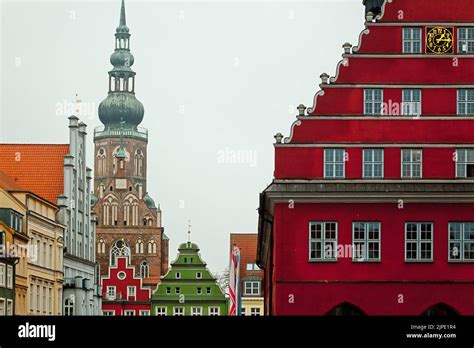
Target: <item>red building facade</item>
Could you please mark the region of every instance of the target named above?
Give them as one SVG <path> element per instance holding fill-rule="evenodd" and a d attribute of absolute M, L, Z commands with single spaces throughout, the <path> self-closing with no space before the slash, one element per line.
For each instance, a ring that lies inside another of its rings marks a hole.
<path fill-rule="evenodd" d="M 108 270 L 108 276 L 102 277 L 102 286 L 103 292 L 102 311 L 103 315 L 110 316 L 149 316 L 151 307 L 150 299 L 151 293 L 151 288 L 143 286 L 143 279 L 135 276 L 135 269 L 125 257 L 117 257 L 114 263 Z"/>
<path fill-rule="evenodd" d="M 288 138 L 276 134 L 274 181 L 260 196 L 258 263 L 265 271 L 265 312 L 274 315 L 430 315 L 443 314 L 474 315 L 474 171 L 474 2 L 467 0 L 448 1 L 440 0 L 366 0 L 366 28 L 361 33 L 358 46 L 344 44 L 343 60 L 338 64 L 336 76 L 321 75 L 321 89 L 315 96 L 313 107 L 298 106 L 299 114 Z"/>

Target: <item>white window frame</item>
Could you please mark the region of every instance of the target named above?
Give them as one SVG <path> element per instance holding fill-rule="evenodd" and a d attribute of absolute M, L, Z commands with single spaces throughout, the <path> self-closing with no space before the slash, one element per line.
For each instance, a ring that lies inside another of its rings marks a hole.
<path fill-rule="evenodd" d="M 404 236 L 405 252 L 404 256 L 405 262 L 410 263 L 420 263 L 433 262 L 434 256 L 434 224 L 431 222 L 410 222 L 405 222 L 405 231 Z M 431 225 L 431 239 L 422 238 L 422 233 L 421 226 L 424 225 Z M 430 252 L 431 258 L 422 258 L 422 244 L 431 244 Z M 416 225 L 416 239 L 410 239 L 410 241 L 407 237 L 408 231 L 408 225 Z M 410 243 L 416 245 L 416 259 L 408 258 L 408 244 Z"/>
<path fill-rule="evenodd" d="M 6 314 L 6 300 L 4 298 L 0 298 L 0 316 L 5 316 Z"/>
<path fill-rule="evenodd" d="M 346 152 L 344 148 L 329 148 L 324 150 L 324 178 L 329 179 L 345 179 L 345 162 Z M 342 176 L 337 175 L 337 168 L 342 165 Z M 342 161 L 336 159 L 336 157 L 341 150 L 342 152 Z M 328 166 L 332 167 L 332 175 L 328 175 Z M 328 160 L 329 154 L 332 153 L 332 161 Z"/>
<path fill-rule="evenodd" d="M 419 179 L 423 178 L 423 149 L 402 149 L 401 152 L 401 178 L 404 179 Z M 413 159 L 415 150 L 416 151 L 420 151 L 420 162 L 414 162 Z M 418 176 L 414 176 L 414 166 L 417 166 L 419 163 L 420 169 L 420 175 Z M 410 171 L 409 169 L 410 175 L 405 177 L 404 173 L 404 165 L 409 165 L 410 167 Z M 409 151 L 410 153 L 410 158 L 409 162 L 404 162 L 404 155 L 405 151 Z"/>
<path fill-rule="evenodd" d="M 165 293 L 169 295 L 170 293 L 171 295 L 171 288 L 170 287 L 166 287 L 165 289 Z"/>
<path fill-rule="evenodd" d="M 214 306 L 212 306 L 208 308 L 208 315 L 211 316 L 220 316 L 220 307 Z"/>
<path fill-rule="evenodd" d="M 369 89 L 364 89 L 364 116 L 383 116 L 384 112 L 384 106 L 383 108 L 384 98 L 384 89 L 371 88 Z M 376 92 L 380 92 L 380 101 L 376 96 Z M 376 108 L 380 107 L 380 112 L 376 112 Z M 368 107 L 369 105 L 372 111 L 370 113 Z"/>
<path fill-rule="evenodd" d="M 461 54 L 473 54 L 474 52 L 474 28 L 470 27 L 459 27 L 458 30 L 458 53 Z M 466 46 L 466 51 L 462 51 L 462 47 L 464 43 Z M 471 45 L 471 49 L 469 49 L 470 44 Z M 464 31 L 465 35 L 462 35 Z"/>
<path fill-rule="evenodd" d="M 246 270 L 249 271 L 260 271 L 260 269 L 256 263 L 247 263 L 246 266 Z"/>
<path fill-rule="evenodd" d="M 384 177 L 384 149 L 363 149 L 363 166 L 362 170 L 363 174 L 363 178 L 368 179 L 383 179 Z M 381 176 L 375 176 L 375 167 L 378 165 L 382 166 L 381 167 Z M 382 157 L 381 156 L 381 161 L 375 161 L 375 154 L 377 151 L 381 151 Z M 367 175 L 366 169 L 366 165 L 370 166 L 370 175 Z M 371 161 L 367 160 L 367 155 L 370 151 L 371 153 Z"/>
<path fill-rule="evenodd" d="M 474 244 L 474 240 L 468 239 L 466 240 L 465 236 L 466 225 L 474 224 L 474 222 L 450 222 L 448 225 L 448 258 L 449 262 L 458 263 L 474 263 L 474 257 L 471 259 L 465 259 L 465 250 L 466 244 L 472 245 Z M 460 239 L 451 238 L 451 225 L 460 225 Z M 453 244 L 459 244 L 460 248 L 458 251 L 460 258 L 452 258 L 452 252 L 453 248 L 452 247 Z"/>
<path fill-rule="evenodd" d="M 469 156 L 469 153 L 472 153 L 472 158 L 474 159 L 474 149 L 457 149 L 456 152 L 456 178 L 469 179 L 473 179 L 474 177 L 468 177 L 467 175 L 467 171 L 468 165 L 473 165 L 474 167 L 474 160 L 471 161 L 468 160 Z M 463 171 L 464 175 L 460 175 L 460 168 L 461 168 L 464 167 L 461 171 Z M 465 160 L 461 161 L 461 157 L 465 158 L 463 159 Z M 461 153 L 463 153 L 463 156 L 461 156 Z"/>
<path fill-rule="evenodd" d="M 159 307 L 155 307 L 155 316 L 167 316 L 167 307 L 161 306 Z"/>
<path fill-rule="evenodd" d="M 196 279 L 202 279 L 202 272 L 196 272 Z"/>
<path fill-rule="evenodd" d="M 197 290 L 197 295 L 203 295 L 203 292 L 202 287 L 198 287 Z"/>
<path fill-rule="evenodd" d="M 106 289 L 106 299 L 109 300 L 115 300 L 117 298 L 116 287 L 117 286 L 107 286 Z"/>
<path fill-rule="evenodd" d="M 244 295 L 251 296 L 260 296 L 261 290 L 261 281 L 257 280 L 246 280 L 248 281 L 244 281 Z M 248 283 L 250 285 L 249 290 L 248 292 L 248 287 L 247 287 Z M 255 291 L 255 287 L 256 289 L 258 291 Z"/>
<path fill-rule="evenodd" d="M 6 315 L 8 316 L 12 316 L 13 314 L 13 300 L 11 299 L 7 299 L 6 304 Z"/>
<path fill-rule="evenodd" d="M 176 272 L 175 277 L 175 279 L 181 279 L 181 273 L 180 272 Z"/>
<path fill-rule="evenodd" d="M 191 316 L 202 316 L 203 314 L 203 307 L 199 306 L 194 306 L 192 307 L 191 308 Z"/>
<path fill-rule="evenodd" d="M 352 231 L 353 251 L 352 260 L 355 262 L 381 262 L 381 222 L 368 222 L 362 221 L 360 222 L 353 222 L 352 227 Z M 378 246 L 378 257 L 370 257 L 370 244 L 375 242 Z M 357 224 L 361 224 L 363 228 L 364 238 L 356 238 L 355 228 Z M 363 245 L 363 249 L 364 255 L 358 259 L 356 252 L 356 243 Z M 378 238 L 374 239 L 370 237 L 370 227 L 377 227 Z"/>
<path fill-rule="evenodd" d="M 470 88 L 472 89 L 458 89 L 457 92 L 457 114 L 460 116 L 474 116 L 474 99 L 472 99 L 469 99 L 469 94 L 472 93 L 473 97 L 474 98 L 474 89 Z M 466 104 L 464 106 L 465 112 L 461 113 L 461 106 L 462 104 Z M 465 100 L 461 102 L 461 95 L 464 94 L 465 92 Z M 469 106 L 472 106 L 473 112 L 471 113 L 468 112 Z"/>
<path fill-rule="evenodd" d="M 308 257 L 310 262 L 338 262 L 337 242 L 338 244 L 338 223 L 335 221 L 314 221 L 309 223 L 309 253 Z M 335 238 L 326 238 L 326 224 L 335 224 Z M 321 257 L 314 256 L 314 259 L 311 255 L 312 249 L 312 243 L 321 244 Z M 316 238 L 316 233 L 314 238 L 312 238 L 312 226 L 315 226 L 319 224 L 321 225 L 321 238 Z M 333 258 L 325 253 L 326 248 L 324 247 L 330 243 L 332 243 L 334 248 L 333 253 Z"/>
<path fill-rule="evenodd" d="M 136 316 L 136 311 L 134 310 L 127 309 L 129 310 L 123 310 L 123 316 Z"/>
<path fill-rule="evenodd" d="M 402 116 L 413 116 L 418 117 L 422 115 L 422 89 L 402 89 Z M 415 98 L 417 93 L 419 98 Z"/>
<path fill-rule="evenodd" d="M 150 316 L 150 310 L 140 310 L 139 312 L 139 316 Z"/>
<path fill-rule="evenodd" d="M 7 265 L 7 272 L 6 283 L 6 287 L 9 289 L 13 289 L 13 283 L 14 285 L 13 276 L 13 266 L 9 265 Z"/>
<path fill-rule="evenodd" d="M 102 310 L 102 315 L 105 316 L 115 316 L 115 311 L 113 310 Z"/>
<path fill-rule="evenodd" d="M 184 316 L 185 314 L 185 308 L 181 306 L 177 307 L 173 307 L 173 316 Z"/>
<path fill-rule="evenodd" d="M 130 297 L 136 298 L 136 286 L 127 286 L 127 298 Z"/>
<path fill-rule="evenodd" d="M 5 287 L 6 283 L 6 264 L 1 263 L 0 266 L 0 287 Z"/>
<path fill-rule="evenodd" d="M 422 52 L 422 29 L 420 28 L 403 28 L 402 33 L 402 49 L 403 53 L 408 54 L 421 54 Z M 415 50 L 414 48 L 414 44 L 419 42 L 419 50 Z M 419 34 L 419 39 L 414 36 L 416 30 Z M 409 43 L 409 49 L 406 49 L 406 43 Z M 406 33 L 410 33 L 407 36 Z M 408 38 L 406 37 L 409 36 Z"/>

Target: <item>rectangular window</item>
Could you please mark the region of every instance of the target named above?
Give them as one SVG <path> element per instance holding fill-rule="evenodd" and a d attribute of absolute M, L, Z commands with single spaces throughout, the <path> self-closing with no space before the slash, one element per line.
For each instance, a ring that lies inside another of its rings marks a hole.
<path fill-rule="evenodd" d="M 12 289 L 13 289 L 13 266 L 9 265 L 7 267 L 7 288 Z"/>
<path fill-rule="evenodd" d="M 166 289 L 166 294 L 171 294 L 171 289 L 172 288 L 168 287 Z"/>
<path fill-rule="evenodd" d="M 402 178 L 422 178 L 422 149 L 402 149 Z"/>
<path fill-rule="evenodd" d="M 40 312 L 40 287 L 38 284 L 36 287 L 36 300 L 35 307 L 37 312 Z"/>
<path fill-rule="evenodd" d="M 206 289 L 206 294 L 209 295 L 211 294 L 211 289 L 212 288 L 208 287 Z"/>
<path fill-rule="evenodd" d="M 260 269 L 257 265 L 256 263 L 247 263 L 246 266 L 246 270 L 249 271 L 259 271 Z"/>
<path fill-rule="evenodd" d="M 191 307 L 191 316 L 202 316 L 202 307 Z"/>
<path fill-rule="evenodd" d="M 457 94 L 458 114 L 459 115 L 474 115 L 474 89 L 465 89 L 463 90 L 458 90 Z"/>
<path fill-rule="evenodd" d="M 5 299 L 1 298 L 0 299 L 0 316 L 4 316 L 6 313 L 6 304 Z"/>
<path fill-rule="evenodd" d="M 150 316 L 150 311 L 148 310 L 140 310 L 139 315 L 142 316 Z"/>
<path fill-rule="evenodd" d="M 254 308 L 256 307 L 250 309 L 250 316 L 260 316 L 261 314 L 261 309 L 259 308 Z"/>
<path fill-rule="evenodd" d="M 381 249 L 380 245 L 381 235 L 381 224 L 378 222 L 353 222 L 353 261 L 380 261 L 380 257 Z"/>
<path fill-rule="evenodd" d="M 5 250 L 6 242 L 5 236 L 5 232 L 1 231 L 0 232 L 0 245 L 2 248 L 2 250 Z"/>
<path fill-rule="evenodd" d="M 403 53 L 409 53 L 413 54 L 422 53 L 422 47 L 421 43 L 422 37 L 422 33 L 421 28 L 403 28 Z"/>
<path fill-rule="evenodd" d="M 184 316 L 184 307 L 173 307 L 173 315 L 176 316 Z"/>
<path fill-rule="evenodd" d="M 46 287 L 43 287 L 42 298 L 42 307 L 43 313 L 46 313 L 47 304 L 46 301 Z"/>
<path fill-rule="evenodd" d="M 53 302 L 52 295 L 52 288 L 49 288 L 48 304 L 49 308 L 48 308 L 50 316 L 52 313 L 52 306 Z"/>
<path fill-rule="evenodd" d="M 178 294 L 180 294 L 180 288 L 178 287 L 175 288 L 175 293 Z"/>
<path fill-rule="evenodd" d="M 260 281 L 245 281 L 244 284 L 244 294 L 247 295 L 259 296 L 260 294 Z"/>
<path fill-rule="evenodd" d="M 30 283 L 29 294 L 30 295 L 29 300 L 30 301 L 29 308 L 30 306 L 30 311 L 33 311 L 34 303 L 34 285 Z"/>
<path fill-rule="evenodd" d="M 167 307 L 156 307 L 155 310 L 155 315 L 158 316 L 166 316 L 167 314 Z"/>
<path fill-rule="evenodd" d="M 426 223 L 410 222 L 405 224 L 405 261 L 433 261 L 433 223 Z"/>
<path fill-rule="evenodd" d="M 9 299 L 7 299 L 7 310 L 6 315 L 8 316 L 12 316 L 13 314 L 13 300 Z"/>
<path fill-rule="evenodd" d="M 421 89 L 404 89 L 402 92 L 402 116 L 420 116 L 422 112 L 421 107 L 422 106 L 421 101 Z"/>
<path fill-rule="evenodd" d="M 241 307 L 241 316 L 246 316 L 246 308 L 245 307 Z"/>
<path fill-rule="evenodd" d="M 474 149 L 458 149 L 456 157 L 457 159 L 456 178 L 474 178 Z"/>
<path fill-rule="evenodd" d="M 54 253 L 53 250 L 53 246 L 51 243 L 49 246 L 49 267 L 52 269 L 54 269 L 53 261 L 53 257 Z"/>
<path fill-rule="evenodd" d="M 383 100 L 383 89 L 364 89 L 364 115 L 382 115 L 383 107 L 382 108 Z"/>
<path fill-rule="evenodd" d="M 134 286 L 128 286 L 127 289 L 127 297 L 135 297 L 136 295 L 136 287 Z"/>
<path fill-rule="evenodd" d="M 197 293 L 198 295 L 202 295 L 202 288 L 200 287 L 197 288 Z"/>
<path fill-rule="evenodd" d="M 103 316 L 115 316 L 115 312 L 112 310 L 103 310 L 102 312 Z"/>
<path fill-rule="evenodd" d="M 309 241 L 309 261 L 337 261 L 337 222 L 310 222 Z"/>
<path fill-rule="evenodd" d="M 220 314 L 220 308 L 218 307 L 209 307 L 209 316 L 219 316 Z"/>
<path fill-rule="evenodd" d="M 196 279 L 202 279 L 202 272 L 197 272 L 196 275 Z"/>
<path fill-rule="evenodd" d="M 449 223 L 449 261 L 463 261 L 470 262 L 474 261 L 474 221 L 469 223 Z"/>
<path fill-rule="evenodd" d="M 345 178 L 345 149 L 324 149 L 324 178 Z"/>
<path fill-rule="evenodd" d="M 363 174 L 364 178 L 372 178 L 370 179 L 383 178 L 384 176 L 384 149 L 363 149 Z"/>
<path fill-rule="evenodd" d="M 123 315 L 126 316 L 135 316 L 136 313 L 135 310 L 124 310 Z"/>
<path fill-rule="evenodd" d="M 5 287 L 6 281 L 6 269 L 5 264 L 0 264 L 0 287 Z"/>
<path fill-rule="evenodd" d="M 458 53 L 463 53 L 470 54 L 474 53 L 474 28 L 459 28 L 458 31 Z"/>
<path fill-rule="evenodd" d="M 107 296 L 107 300 L 115 300 L 116 296 L 116 287 L 114 286 L 107 286 L 106 290 Z"/>

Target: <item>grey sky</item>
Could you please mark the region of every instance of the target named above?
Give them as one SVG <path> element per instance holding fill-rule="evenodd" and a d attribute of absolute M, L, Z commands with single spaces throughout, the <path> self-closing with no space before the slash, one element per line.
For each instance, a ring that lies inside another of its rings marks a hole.
<path fill-rule="evenodd" d="M 213 272 L 221 271 L 228 265 L 229 237 L 230 232 L 256 232 L 258 195 L 273 178 L 273 134 L 280 132 L 287 136 L 296 114 L 296 106 L 301 102 L 311 107 L 323 71 L 333 75 L 343 52 L 342 44 L 347 41 L 355 45 L 363 28 L 363 0 L 329 1 L 140 1 L 126 0 L 127 23 L 131 33 L 131 50 L 135 57 L 136 95 L 146 108 L 143 124 L 150 132 L 148 179 L 149 194 L 162 206 L 165 231 L 170 238 L 170 259 L 174 259 L 177 246 L 187 238 L 187 220 L 192 219 L 192 239 L 200 245 L 201 253 Z M 93 128 L 100 125 L 97 115 L 97 105 L 106 97 L 110 54 L 114 47 L 114 32 L 118 24 L 120 1 L 15 1 L 1 1 L 1 91 L 0 142 L 33 143 L 63 143 L 68 142 L 67 109 L 77 92 L 83 103 L 83 120 L 89 125 L 89 166 L 92 167 Z M 247 156 L 242 163 L 233 163 L 232 155 L 238 151 Z"/>

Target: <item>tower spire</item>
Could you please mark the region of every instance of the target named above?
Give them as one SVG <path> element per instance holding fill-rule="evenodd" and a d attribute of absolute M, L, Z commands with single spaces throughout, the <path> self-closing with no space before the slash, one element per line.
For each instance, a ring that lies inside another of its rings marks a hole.
<path fill-rule="evenodd" d="M 191 220 L 188 220 L 188 243 L 192 242 L 191 241 Z"/>
<path fill-rule="evenodd" d="M 137 130 L 138 125 L 142 122 L 144 114 L 144 109 L 142 104 L 135 96 L 135 73 L 131 68 L 134 63 L 134 58 L 130 50 L 130 36 L 129 29 L 126 24 L 125 1 L 121 0 L 121 5 L 119 25 L 116 29 L 115 36 L 115 49 L 110 58 L 113 68 L 109 73 L 109 89 L 107 98 L 100 103 L 99 108 L 99 118 L 107 130 L 119 131 L 123 121 L 123 127 L 128 130 Z"/>
<path fill-rule="evenodd" d="M 119 26 L 122 27 L 126 27 L 126 19 L 125 8 L 125 4 L 124 0 L 122 0 L 121 6 L 120 19 Z"/>

